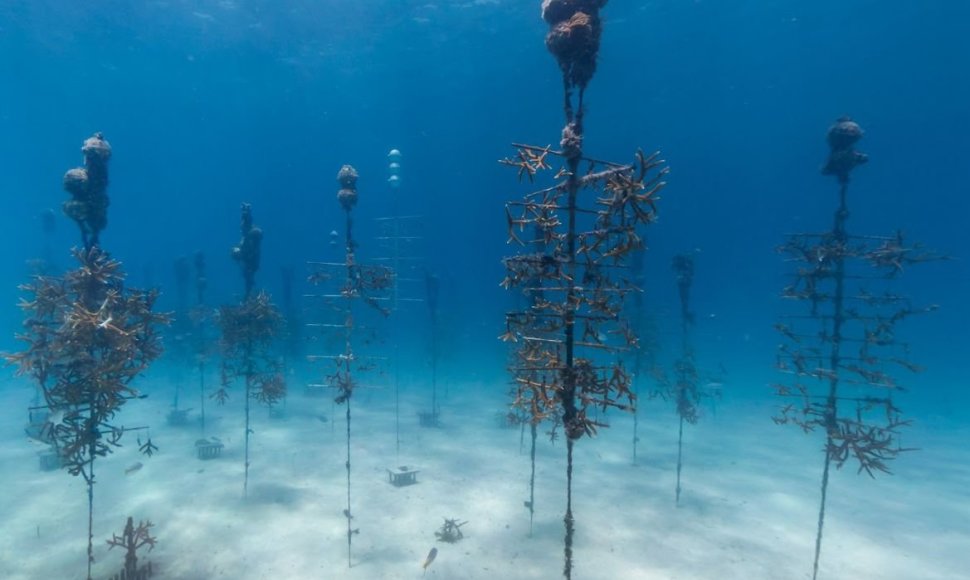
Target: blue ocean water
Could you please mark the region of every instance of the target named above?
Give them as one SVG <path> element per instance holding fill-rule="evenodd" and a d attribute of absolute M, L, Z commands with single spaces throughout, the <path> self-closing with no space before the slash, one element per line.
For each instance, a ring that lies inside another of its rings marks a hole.
<path fill-rule="evenodd" d="M 4 0 L 0 4 L 0 166 L 3 170 L 0 266 L 0 350 L 14 350 L 22 316 L 16 305 L 32 259 L 49 243 L 55 265 L 69 266 L 68 249 L 79 242 L 75 226 L 61 214 L 63 171 L 79 165 L 81 141 L 98 130 L 112 143 L 109 225 L 102 242 L 128 270 L 130 285 L 160 287 L 162 309 L 175 309 L 174 260 L 202 250 L 209 261 L 209 301 L 216 305 L 238 299 L 242 284 L 228 249 L 238 241 L 239 204 L 249 201 L 266 238 L 258 285 L 279 297 L 283 268 L 293 268 L 302 282 L 306 262 L 328 256 L 331 231 L 343 228 L 335 175 L 342 164 L 353 164 L 360 173 L 359 237 L 378 235 L 373 220 L 397 207 L 423 216 L 427 269 L 441 277 L 442 368 L 450 376 L 494 383 L 497 398 L 505 390 L 507 346 L 496 340 L 513 299 L 498 286 L 504 274 L 501 259 L 516 249 L 506 244 L 504 204 L 526 191 L 497 160 L 511 154 L 510 142 L 557 144 L 563 120 L 560 72 L 545 49 L 538 2 L 514 0 L 145 1 Z M 907 268 L 897 285 L 919 304 L 938 304 L 939 312 L 907 321 L 899 328 L 925 372 L 910 380 L 902 406 L 920 421 L 966 428 L 970 270 L 966 262 L 970 136 L 970 5 L 959 0 L 907 1 L 615 1 L 606 4 L 599 67 L 586 96 L 586 151 L 596 157 L 626 161 L 638 147 L 661 150 L 671 169 L 657 221 L 647 231 L 647 303 L 662 327 L 661 340 L 676 341 L 677 293 L 669 262 L 676 253 L 692 252 L 697 270 L 693 296 L 698 357 L 726 370 L 725 396 L 739 403 L 770 404 L 778 335 L 772 327 L 785 306 L 779 296 L 790 268 L 774 250 L 789 232 L 830 228 L 838 186 L 819 171 L 827 153 L 825 131 L 836 118 L 850 114 L 867 132 L 859 146 L 871 159 L 852 176 L 850 229 L 855 233 L 890 234 L 897 231 L 954 259 Z M 425 327 L 404 338 L 415 376 L 427 365 Z M 403 152 L 401 190 L 387 187 L 387 154 L 394 147 Z M 46 243 L 39 218 L 47 208 L 57 213 L 56 232 Z M 8 382 L 1 389 L 23 389 L 23 382 Z M 363 245 L 361 257 L 379 255 Z"/>

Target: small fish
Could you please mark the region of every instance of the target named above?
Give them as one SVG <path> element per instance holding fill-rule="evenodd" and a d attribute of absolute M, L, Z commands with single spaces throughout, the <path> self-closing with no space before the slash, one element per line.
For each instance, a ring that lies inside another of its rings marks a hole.
<path fill-rule="evenodd" d="M 436 547 L 433 547 L 428 554 L 424 562 L 422 567 L 425 573 L 427 569 L 435 559 L 437 555 L 438 551 Z"/>
<path fill-rule="evenodd" d="M 129 475 L 142 469 L 143 465 L 141 462 L 136 462 L 125 469 L 125 475 Z"/>

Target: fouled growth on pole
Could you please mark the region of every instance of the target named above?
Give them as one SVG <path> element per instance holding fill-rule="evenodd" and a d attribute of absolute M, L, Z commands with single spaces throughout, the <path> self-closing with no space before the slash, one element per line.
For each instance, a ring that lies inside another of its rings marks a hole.
<path fill-rule="evenodd" d="M 266 293 L 261 291 L 253 294 L 256 273 L 260 267 L 262 231 L 253 225 L 251 205 L 244 203 L 241 208 L 241 240 L 232 250 L 232 256 L 240 265 L 244 283 L 244 297 L 240 304 L 223 306 L 219 310 L 218 321 L 221 332 L 220 348 L 222 353 L 221 386 L 212 396 L 221 405 L 229 399 L 229 388 L 234 381 L 240 379 L 244 380 L 245 440 L 244 496 L 248 494 L 248 479 L 250 463 L 251 400 L 270 407 L 279 403 L 287 395 L 282 362 L 273 350 L 273 344 L 282 327 L 283 318 Z"/>
<path fill-rule="evenodd" d="M 108 169 L 111 147 L 99 132 L 83 143 L 85 167 L 68 170 L 64 178 L 64 187 L 73 198 L 64 204 L 64 212 L 79 225 L 83 246 L 72 253 L 80 266 L 61 277 L 36 277 L 22 288 L 28 296 L 20 304 L 25 313 L 24 330 L 17 338 L 26 344 L 25 351 L 4 355 L 8 362 L 18 366 L 20 374 L 30 375 L 40 386 L 49 415 L 41 437 L 50 443 L 60 463 L 71 475 L 84 477 L 87 488 L 89 514 L 87 578 L 90 578 L 93 559 L 93 497 L 96 458 L 106 456 L 120 446 L 125 432 L 146 431 L 148 427 L 121 427 L 112 421 L 128 400 L 143 397 L 131 384 L 162 352 L 158 328 L 167 322 L 167 316 L 153 312 L 158 292 L 137 290 L 125 287 L 121 263 L 113 259 L 98 245 L 99 235 L 106 225 Z M 157 449 L 149 437 L 139 443 L 140 452 L 150 457 Z"/>
<path fill-rule="evenodd" d="M 892 291 L 889 282 L 911 264 L 940 258 L 904 241 L 901 232 L 888 237 L 851 235 L 846 229 L 850 171 L 867 161 L 867 156 L 854 148 L 864 133 L 856 122 L 844 116 L 827 131 L 830 154 L 822 173 L 834 176 L 839 184 L 838 204 L 832 229 L 822 233 L 795 233 L 778 249 L 794 267 L 791 283 L 784 289 L 782 297 L 805 304 L 807 312 L 784 316 L 776 327 L 785 339 L 778 351 L 777 368 L 791 379 L 774 387 L 786 403 L 774 420 L 777 424 L 792 424 L 809 433 L 819 430 L 825 434 L 824 463 L 812 578 L 817 578 L 830 467 L 854 463 L 859 471 L 873 477 L 879 472 L 890 473 L 889 463 L 906 449 L 901 442 L 901 431 L 908 423 L 897 404 L 897 395 L 904 390 L 893 371 L 917 372 L 921 368 L 907 358 L 907 346 L 896 338 L 896 325 L 911 315 L 930 311 L 936 307 L 914 307 L 907 297 Z"/>
<path fill-rule="evenodd" d="M 347 551 L 348 567 L 352 565 L 352 538 L 360 532 L 359 528 L 354 528 L 351 498 L 351 403 L 354 392 L 359 388 L 355 374 L 369 370 L 375 365 L 375 357 L 363 356 L 354 350 L 354 333 L 361 328 L 355 321 L 355 302 L 361 301 L 384 316 L 390 315 L 387 296 L 394 283 L 392 270 L 386 266 L 365 265 L 358 263 L 356 255 L 357 243 L 353 235 L 353 210 L 359 199 L 357 187 L 358 173 L 351 165 L 345 165 L 339 170 L 337 178 L 340 187 L 336 196 L 345 214 L 345 258 L 343 262 L 310 262 L 311 272 L 309 280 L 312 284 L 320 286 L 330 285 L 334 290 L 320 295 L 330 315 L 337 317 L 335 321 L 314 323 L 308 326 L 336 333 L 344 345 L 340 354 L 309 355 L 309 361 L 331 361 L 334 365 L 326 374 L 323 386 L 335 390 L 334 402 L 345 405 L 346 433 L 346 479 L 347 501 L 343 512 L 347 526 Z"/>
<path fill-rule="evenodd" d="M 99 132 L 84 141 L 82 148 L 84 159 L 84 167 L 76 168 L 67 171 L 63 179 L 64 189 L 71 195 L 71 199 L 63 203 L 63 212 L 79 226 L 84 248 L 88 250 L 99 244 L 100 233 L 107 225 L 107 209 L 110 201 L 107 194 L 108 178 L 108 164 L 112 151 L 110 144 L 104 139 L 103 134 Z"/>
<path fill-rule="evenodd" d="M 512 406 L 525 411 L 535 422 L 557 417 L 567 440 L 567 496 L 564 576 L 571 577 L 573 524 L 571 504 L 572 454 L 574 441 L 596 432 L 603 424 L 590 416 L 590 409 L 634 409 L 631 378 L 618 359 L 618 352 L 636 347 L 638 339 L 623 317 L 624 296 L 636 289 L 625 271 L 627 257 L 643 248 L 641 229 L 655 219 L 657 198 L 667 171 L 658 154 L 635 153 L 633 164 L 605 162 L 583 154 L 584 91 L 595 70 L 601 30 L 599 11 L 606 0 L 544 0 L 541 13 L 550 27 L 545 43 L 558 62 L 563 73 L 565 121 L 559 148 L 515 144 L 516 154 L 501 161 L 531 183 L 547 175 L 551 184 L 506 204 L 509 243 L 519 244 L 524 250 L 504 260 L 506 275 L 501 286 L 523 292 L 527 297 L 527 309 L 506 313 L 506 330 L 501 339 L 518 343 L 517 359 L 510 368 L 515 383 Z"/>

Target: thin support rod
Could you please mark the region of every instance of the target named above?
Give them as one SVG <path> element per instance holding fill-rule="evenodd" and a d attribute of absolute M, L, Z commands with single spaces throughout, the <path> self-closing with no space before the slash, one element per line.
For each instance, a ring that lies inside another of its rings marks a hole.
<path fill-rule="evenodd" d="M 252 342 L 251 338 L 247 338 L 245 354 L 246 360 L 245 395 L 245 442 L 244 475 L 244 498 L 248 498 L 248 477 L 250 465 L 250 438 L 252 433 L 251 424 L 251 399 L 252 381 L 254 372 L 252 361 Z"/>
<path fill-rule="evenodd" d="M 401 442 L 400 433 L 400 369 L 399 371 L 400 361 L 397 340 L 395 339 L 393 358 L 394 358 L 394 377 L 395 399 L 395 435 L 396 455 L 399 459 Z"/>
<path fill-rule="evenodd" d="M 94 496 L 93 492 L 94 486 L 94 460 L 92 455 L 89 468 L 90 476 L 87 487 L 88 505 L 89 509 L 88 520 L 88 536 L 87 559 L 87 580 L 91 580 L 91 569 L 94 561 L 93 550 L 93 514 Z"/>
<path fill-rule="evenodd" d="M 567 580 L 571 580 L 571 576 L 573 553 L 572 547 L 574 530 L 574 520 L 572 510 L 572 483 L 573 461 L 573 451 L 574 441 L 567 437 L 567 507 L 564 521 L 566 532 L 564 546 L 564 555 L 565 559 L 564 570 L 564 575 Z"/>
<path fill-rule="evenodd" d="M 675 502 L 675 506 L 679 507 L 679 501 L 681 493 L 681 480 L 682 464 L 683 432 L 684 420 L 682 415 L 679 422 L 678 445 L 678 451 L 676 475 Z"/>
<path fill-rule="evenodd" d="M 639 415 L 639 380 L 642 367 L 642 347 L 637 349 L 635 357 L 633 381 L 633 391 L 635 399 L 638 403 L 634 406 L 633 413 L 632 459 L 633 466 L 638 464 L 638 449 L 639 437 L 638 433 Z"/>
<path fill-rule="evenodd" d="M 633 465 L 638 465 L 638 444 L 639 440 L 638 431 L 638 424 L 639 404 L 634 408 L 633 425 L 632 450 L 632 459 Z M 633 395 L 638 396 L 636 388 Z"/>
<path fill-rule="evenodd" d="M 534 502 L 536 459 L 537 427 L 537 421 L 530 421 L 531 443 L 530 457 L 531 463 L 531 469 L 529 485 L 530 486 L 529 501 L 530 524 L 529 529 L 529 537 L 531 538 L 533 534 L 533 524 L 535 507 Z"/>
<path fill-rule="evenodd" d="M 93 516 L 95 475 L 94 466 L 97 448 L 97 439 L 92 437 L 88 445 L 89 461 L 88 472 L 86 476 L 88 503 L 89 510 L 88 519 L 87 574 L 87 580 L 92 580 L 91 573 L 92 565 L 94 561 L 93 550 Z M 89 415 L 90 429 L 93 431 L 99 427 L 95 417 L 96 395 L 92 392 L 90 396 L 89 405 Z"/>
<path fill-rule="evenodd" d="M 433 425 L 437 426 L 439 413 L 437 399 L 437 374 L 438 352 L 437 329 L 437 319 L 436 312 L 432 309 L 431 318 L 431 328 L 432 358 L 431 362 L 432 370 L 432 402 L 431 409 Z"/>
<path fill-rule="evenodd" d="M 206 432 L 205 413 L 205 364 L 201 359 L 198 364 L 200 404 L 201 430 L 202 436 L 204 437 Z"/>
<path fill-rule="evenodd" d="M 348 568 L 352 568 L 352 538 L 353 534 L 352 527 L 351 494 L 351 401 L 348 397 L 346 404 L 346 461 L 347 487 L 347 507 L 346 511 L 347 529 L 347 548 Z"/>
<path fill-rule="evenodd" d="M 94 502 L 93 488 L 94 482 L 92 481 L 88 483 L 88 490 L 87 490 L 89 509 L 88 525 L 87 572 L 87 580 L 91 580 L 91 569 L 94 561 L 93 552 L 93 500 Z M 91 465 L 92 469 L 91 473 L 93 478 L 93 460 Z"/>
<path fill-rule="evenodd" d="M 833 306 L 830 363 L 831 372 L 829 378 L 830 387 L 825 409 L 826 435 L 825 460 L 821 485 L 819 515 L 813 565 L 813 580 L 817 578 L 823 533 L 825 511 L 831 459 L 831 449 L 833 449 L 833 433 L 837 432 L 839 375 L 837 371 L 840 367 L 841 357 L 842 327 L 844 320 L 844 302 L 845 258 L 838 253 L 834 259 L 834 272 L 835 290 L 832 300 Z M 849 214 L 847 206 L 847 184 L 844 180 L 841 185 L 839 195 L 840 203 L 834 217 L 833 236 L 837 244 L 843 244 L 848 240 L 845 224 Z"/>
<path fill-rule="evenodd" d="M 174 397 L 173 404 L 173 408 L 175 412 L 179 411 L 181 388 L 182 382 L 184 378 L 184 369 L 181 364 L 176 371 L 176 381 Z"/>
<path fill-rule="evenodd" d="M 831 459 L 827 451 L 826 453 L 821 486 L 821 496 L 814 556 L 812 580 L 817 578 L 823 531 L 826 504 L 827 490 L 830 469 Z"/>
<path fill-rule="evenodd" d="M 353 360 L 352 339 L 353 300 L 347 299 L 345 303 L 346 322 L 344 330 L 345 344 L 345 356 L 342 362 L 345 369 L 347 385 L 345 414 L 346 420 L 346 463 L 347 507 L 345 511 L 347 526 L 347 558 L 348 568 L 352 568 L 352 540 L 353 532 L 352 528 L 351 489 L 351 418 L 352 380 L 351 375 L 352 371 L 351 362 Z M 353 264 L 354 243 L 352 236 L 352 215 L 349 206 L 346 210 L 346 245 L 347 283 L 350 288 L 353 284 L 354 271 Z"/>
<path fill-rule="evenodd" d="M 395 441 L 396 457 L 400 457 L 401 438 L 400 403 L 400 355 L 399 350 L 401 334 L 398 321 L 392 325 L 393 333 L 393 355 L 395 403 Z M 392 222 L 393 239 L 392 248 L 392 266 L 395 274 L 400 273 L 400 220 L 395 218 Z M 399 306 L 399 281 L 395 276 L 391 289 L 391 310 L 396 313 Z M 393 215 L 397 216 L 398 212 L 397 197 L 396 194 L 393 198 Z"/>

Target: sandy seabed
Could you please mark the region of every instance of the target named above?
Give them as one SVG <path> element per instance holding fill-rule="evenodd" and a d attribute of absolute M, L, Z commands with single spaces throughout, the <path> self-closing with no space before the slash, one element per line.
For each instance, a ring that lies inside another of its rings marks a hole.
<path fill-rule="evenodd" d="M 94 578 L 106 578 L 121 569 L 124 553 L 108 549 L 105 540 L 123 528 L 126 516 L 154 521 L 158 547 L 147 555 L 163 579 L 421 579 L 423 560 L 434 545 L 439 555 L 422 577 L 430 579 L 562 578 L 565 495 L 565 445 L 542 434 L 538 440 L 534 524 L 530 537 L 528 512 L 529 436 L 497 422 L 504 386 L 452 382 L 439 428 L 419 428 L 416 413 L 427 404 L 426 392 L 403 388 L 400 405 L 400 450 L 397 454 L 394 395 L 386 390 L 363 392 L 353 400 L 352 474 L 354 527 L 352 568 L 347 563 L 344 407 L 296 392 L 276 417 L 259 407 L 254 410 L 249 495 L 243 499 L 243 415 L 238 392 L 226 407 L 207 406 L 208 434 L 218 436 L 228 445 L 221 459 L 201 461 L 193 446 L 201 434 L 197 421 L 174 428 L 165 424 L 171 385 L 146 381 L 141 385 L 152 397 L 129 403 L 117 423 L 148 426 L 160 452 L 149 459 L 139 455 L 134 435 L 111 456 L 97 461 Z M 768 396 L 761 405 L 724 402 L 685 431 L 683 489 L 680 507 L 674 505 L 677 423 L 674 413 L 657 400 L 641 405 L 638 461 L 632 463 L 633 418 L 615 413 L 596 439 L 577 442 L 574 477 L 574 579 L 714 580 L 810 579 L 822 459 L 820 436 L 772 424 L 773 401 Z M 970 427 L 923 417 L 907 436 L 906 445 L 921 449 L 894 462 L 894 474 L 873 480 L 849 466 L 832 474 L 819 579 L 862 580 L 957 580 L 970 571 Z M 43 448 L 22 432 L 33 389 L 18 379 L 0 387 L 0 522 L 0 578 L 7 580 L 84 579 L 87 509 L 84 481 L 63 471 L 41 472 L 36 455 Z M 454 544 L 436 542 L 434 533 L 446 517 L 466 521 L 463 540 Z M 403 465 L 419 469 L 418 484 L 399 488 L 388 484 L 387 469 Z M 126 476 L 125 469 L 138 461 L 144 467 Z"/>

